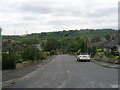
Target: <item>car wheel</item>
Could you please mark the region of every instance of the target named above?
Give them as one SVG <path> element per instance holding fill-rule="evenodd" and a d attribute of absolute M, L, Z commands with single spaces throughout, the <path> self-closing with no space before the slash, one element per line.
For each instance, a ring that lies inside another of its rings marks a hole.
<path fill-rule="evenodd" d="M 87 61 L 90 62 L 90 60 Z"/>
<path fill-rule="evenodd" d="M 77 61 L 79 61 L 78 58 Z"/>

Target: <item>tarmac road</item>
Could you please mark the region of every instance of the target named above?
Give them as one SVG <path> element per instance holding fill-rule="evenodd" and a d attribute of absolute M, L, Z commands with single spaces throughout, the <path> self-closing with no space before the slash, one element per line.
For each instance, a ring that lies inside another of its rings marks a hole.
<path fill-rule="evenodd" d="M 76 61 L 76 57 L 71 55 L 59 55 L 51 61 L 41 69 L 40 70 L 36 72 L 36 74 L 32 77 L 23 81 L 20 81 L 16 83 L 8 85 L 3 88 L 117 88 L 118 86 L 118 69 L 108 68 L 106 68 L 91 62 L 78 62 Z"/>

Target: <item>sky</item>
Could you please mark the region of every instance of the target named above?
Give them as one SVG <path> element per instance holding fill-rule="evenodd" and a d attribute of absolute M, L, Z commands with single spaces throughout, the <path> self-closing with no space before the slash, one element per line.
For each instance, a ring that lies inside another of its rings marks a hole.
<path fill-rule="evenodd" d="M 2 32 L 3 35 L 20 35 L 25 34 L 46 32 L 57 31 L 67 30 L 84 29 L 91 28 L 89 29 L 106 28 L 118 29 L 118 0 L 0 0 L 0 27 L 1 27 L 3 31 Z"/>

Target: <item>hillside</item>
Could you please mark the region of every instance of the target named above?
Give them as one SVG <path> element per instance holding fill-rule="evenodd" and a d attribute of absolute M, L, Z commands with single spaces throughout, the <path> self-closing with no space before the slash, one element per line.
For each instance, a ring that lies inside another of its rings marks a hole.
<path fill-rule="evenodd" d="M 97 37 L 95 36 L 100 37 L 105 37 L 103 36 L 107 34 L 111 34 L 116 30 L 110 29 L 83 29 L 79 30 L 70 30 L 66 31 L 66 30 L 54 32 L 49 32 L 35 33 L 24 35 L 19 35 L 21 36 L 18 35 L 14 36 L 16 35 L 12 35 L 11 38 L 14 40 L 19 40 L 23 37 L 36 37 L 40 39 L 45 39 L 49 37 L 68 37 L 79 36 L 77 35 L 81 36 L 92 37 Z M 3 35 L 3 40 L 4 40 L 8 38 L 8 35 L 6 36 L 7 35 Z"/>

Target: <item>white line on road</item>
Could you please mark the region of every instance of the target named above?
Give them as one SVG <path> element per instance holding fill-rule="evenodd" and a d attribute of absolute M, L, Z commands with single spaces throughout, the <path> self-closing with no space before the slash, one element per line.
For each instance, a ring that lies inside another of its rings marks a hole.
<path fill-rule="evenodd" d="M 67 73 L 70 74 L 70 72 L 71 71 L 67 70 Z"/>
<path fill-rule="evenodd" d="M 111 85 L 112 88 L 118 88 L 119 85 L 115 84 Z"/>

